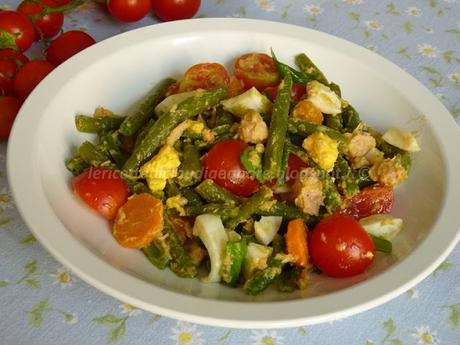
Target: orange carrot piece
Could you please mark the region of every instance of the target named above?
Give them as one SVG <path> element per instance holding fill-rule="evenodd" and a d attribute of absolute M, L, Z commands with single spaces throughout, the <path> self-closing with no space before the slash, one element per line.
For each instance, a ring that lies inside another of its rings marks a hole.
<path fill-rule="evenodd" d="M 163 229 L 163 205 L 161 200 L 159 200 L 147 193 L 132 195 L 125 204 L 119 209 L 113 225 L 113 235 L 120 245 L 127 248 L 142 248 L 146 246 L 158 236 Z"/>
<path fill-rule="evenodd" d="M 287 253 L 292 255 L 295 259 L 294 264 L 298 266 L 307 267 L 308 263 L 308 256 L 307 233 L 307 227 L 303 221 L 299 219 L 294 219 L 289 222 L 286 235 L 286 245 Z"/>

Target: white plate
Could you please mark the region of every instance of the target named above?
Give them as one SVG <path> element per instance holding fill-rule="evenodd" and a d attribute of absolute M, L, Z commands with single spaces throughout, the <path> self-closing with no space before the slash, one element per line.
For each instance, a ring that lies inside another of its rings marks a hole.
<path fill-rule="evenodd" d="M 251 328 L 287 327 L 327 321 L 360 312 L 389 300 L 418 283 L 445 259 L 459 238 L 460 166 L 457 150 L 460 145 L 459 131 L 451 116 L 436 98 L 416 80 L 396 66 L 366 49 L 326 34 L 303 28 L 279 23 L 237 19 L 200 19 L 162 24 L 143 28 L 108 39 L 84 51 L 59 67 L 34 91 L 23 105 L 10 137 L 8 155 L 8 177 L 16 202 L 27 225 L 52 255 L 86 281 L 107 294 L 153 312 L 198 323 L 230 327 Z M 216 61 L 231 66 L 232 61 L 243 53 L 254 51 L 268 52 L 272 46 L 282 62 L 293 63 L 293 56 L 306 51 L 330 79 L 341 85 L 344 96 L 357 108 L 364 120 L 379 130 L 395 126 L 416 131 L 423 151 L 416 154 L 410 179 L 397 190 L 394 214 L 403 218 L 406 224 L 404 232 L 397 238 L 393 255 L 379 255 L 369 273 L 350 279 L 333 279 L 315 275 L 309 289 L 291 294 L 280 294 L 273 290 L 255 298 L 246 296 L 238 289 L 231 289 L 218 284 L 205 285 L 196 280 L 176 278 L 170 271 L 160 271 L 150 265 L 140 251 L 123 249 L 113 240 L 108 223 L 80 202 L 72 193 L 69 183 L 71 177 L 63 163 L 86 137 L 74 129 L 74 116 L 78 113 L 90 113 L 98 106 L 104 106 L 121 113 L 130 107 L 159 79 L 168 76 L 180 77 L 187 67 L 197 62 Z"/>

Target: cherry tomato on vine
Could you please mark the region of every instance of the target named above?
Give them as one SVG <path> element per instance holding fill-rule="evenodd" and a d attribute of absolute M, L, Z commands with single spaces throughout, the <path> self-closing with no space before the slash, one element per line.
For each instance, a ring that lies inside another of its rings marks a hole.
<path fill-rule="evenodd" d="M 272 58 L 266 54 L 260 53 L 251 53 L 242 55 L 238 58 L 235 64 L 235 76 L 239 79 L 243 81 L 245 88 L 255 87 L 260 91 L 262 91 L 268 87 L 278 85 L 280 77 Z"/>
<path fill-rule="evenodd" d="M 10 133 L 13 123 L 18 112 L 21 106 L 21 102 L 18 98 L 11 96 L 0 97 L 0 139 L 3 140 L 7 139 Z"/>
<path fill-rule="evenodd" d="M 18 67 L 15 61 L 11 60 L 0 60 L 0 96 L 5 95 L 10 95 L 13 91 L 13 83 L 14 77 L 17 71 Z"/>
<path fill-rule="evenodd" d="M 192 18 L 197 12 L 200 6 L 201 2 L 200 0 L 152 0 L 152 6 L 154 14 L 160 19 L 164 21 L 168 21 Z"/>
<path fill-rule="evenodd" d="M 364 188 L 357 194 L 344 200 L 343 208 L 339 209 L 338 213 L 352 216 L 357 219 L 367 217 L 376 214 L 384 214 L 389 213 L 392 207 L 394 199 L 393 188 L 377 185 Z"/>
<path fill-rule="evenodd" d="M 23 54 L 15 50 L 11 49 L 4 49 L 0 50 L 0 60 L 13 60 L 19 65 L 25 64 L 25 63 L 29 62 L 29 59 Z"/>
<path fill-rule="evenodd" d="M 17 48 L 22 51 L 27 50 L 32 44 L 35 38 L 35 33 L 33 25 L 26 16 L 21 13 L 14 11 L 0 11 L 0 34 L 0 48 Z"/>
<path fill-rule="evenodd" d="M 248 172 L 243 166 L 240 161 L 240 156 L 244 150 L 249 146 L 241 140 L 229 139 L 221 141 L 214 145 L 202 159 L 204 178 L 212 179 L 215 183 L 222 187 L 239 196 L 245 197 L 250 195 L 259 189 L 260 184 L 257 180 L 250 176 Z"/>
<path fill-rule="evenodd" d="M 92 45 L 97 42 L 89 35 L 82 31 L 74 30 L 72 31 L 68 31 L 64 33 L 55 39 L 50 45 L 47 50 L 46 55 L 46 59 L 52 64 L 56 66 L 62 63 L 74 55 Z"/>
<path fill-rule="evenodd" d="M 203 89 L 209 89 L 221 86 L 227 86 L 229 83 L 230 77 L 227 71 L 224 66 L 218 63 L 201 63 L 192 66 L 187 70 L 179 85 L 179 92 L 192 91 L 200 88 Z"/>
<path fill-rule="evenodd" d="M 347 277 L 359 274 L 365 271 L 367 267 L 372 264 L 375 256 L 375 247 L 371 238 L 358 222 L 351 216 L 335 214 L 322 219 L 315 227 L 309 236 L 309 253 L 313 263 L 324 273 L 332 277 Z"/>
<path fill-rule="evenodd" d="M 139 20 L 143 18 L 148 14 L 151 9 L 151 0 L 108 0 L 107 7 L 111 15 L 115 18 L 120 21 L 127 22 L 134 22 Z"/>
<path fill-rule="evenodd" d="M 14 79 L 14 89 L 15 93 L 20 99 L 24 100 L 41 81 L 54 69 L 54 66 L 48 62 L 44 60 L 32 60 L 21 67 L 17 73 Z"/>
<path fill-rule="evenodd" d="M 72 183 L 75 193 L 88 205 L 106 218 L 110 220 L 114 219 L 117 213 L 119 207 L 120 207 L 127 202 L 129 191 L 127 184 L 115 170 L 105 167 L 98 167 L 100 168 L 91 167 L 73 179 Z"/>
<path fill-rule="evenodd" d="M 52 0 L 41 0 L 41 4 L 31 0 L 23 0 L 17 8 L 17 11 L 27 16 L 34 25 L 36 30 L 35 40 L 45 39 L 49 39 L 57 35 L 62 28 L 64 21 L 64 14 L 61 12 L 52 13 L 41 15 L 46 9 L 40 4 L 50 8 L 59 6 Z"/>

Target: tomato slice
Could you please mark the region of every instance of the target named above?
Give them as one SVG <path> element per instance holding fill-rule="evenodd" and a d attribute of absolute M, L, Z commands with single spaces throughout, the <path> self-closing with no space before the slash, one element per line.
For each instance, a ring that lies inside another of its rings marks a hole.
<path fill-rule="evenodd" d="M 377 185 L 364 188 L 357 194 L 349 198 L 344 200 L 342 208 L 339 209 L 337 213 L 344 215 L 349 215 L 357 219 L 364 218 L 376 214 L 386 214 L 390 212 L 393 205 L 394 198 L 393 189 L 390 187 Z"/>
<path fill-rule="evenodd" d="M 191 66 L 186 72 L 183 78 L 180 83 L 179 88 L 179 92 L 183 92 L 190 91 L 198 89 L 209 89 L 223 86 L 227 87 L 229 83 L 230 79 L 229 73 L 227 71 L 224 66 L 218 63 L 202 63 Z"/>
<path fill-rule="evenodd" d="M 248 89 L 255 86 L 261 92 L 268 87 L 277 85 L 280 81 L 280 77 L 272 58 L 266 54 L 260 53 L 251 53 L 240 56 L 235 63 L 235 76 L 243 81 L 245 88 Z"/>
<path fill-rule="evenodd" d="M 375 247 L 371 238 L 358 222 L 351 216 L 335 214 L 322 219 L 315 227 L 309 236 L 309 252 L 312 262 L 324 273 L 332 277 L 347 277 L 359 274 L 365 271 L 373 262 L 375 255 Z"/>
<path fill-rule="evenodd" d="M 249 175 L 248 171 L 243 166 L 240 160 L 240 156 L 248 146 L 246 143 L 240 140 L 230 139 L 221 141 L 213 146 L 206 155 L 202 158 L 203 168 L 203 172 L 204 178 L 212 179 L 215 183 L 235 194 L 239 196 L 246 197 L 254 193 L 259 188 L 260 184 L 256 179 Z"/>

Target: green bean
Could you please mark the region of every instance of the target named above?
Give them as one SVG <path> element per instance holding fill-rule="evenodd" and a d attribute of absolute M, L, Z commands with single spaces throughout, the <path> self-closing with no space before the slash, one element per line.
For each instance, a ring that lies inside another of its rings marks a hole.
<path fill-rule="evenodd" d="M 385 253 L 391 253 L 392 251 L 392 242 L 389 241 L 385 239 L 377 237 L 373 235 L 370 235 L 371 238 L 374 244 L 376 250 Z"/>
<path fill-rule="evenodd" d="M 230 286 L 235 287 L 237 286 L 238 282 L 244 259 L 245 259 L 247 250 L 247 242 L 245 236 L 240 241 L 234 242 L 228 242 L 223 252 L 222 259 L 221 276 L 223 281 Z"/>
<path fill-rule="evenodd" d="M 115 116 L 109 116 L 97 117 L 82 115 L 76 115 L 75 118 L 75 124 L 78 131 L 86 133 L 99 133 L 113 130 L 117 130 L 123 121 L 124 121 L 125 117 Z"/>
<path fill-rule="evenodd" d="M 345 108 L 344 107 L 341 114 L 338 114 L 342 117 L 343 121 L 343 126 L 348 132 L 352 132 L 358 126 L 361 121 L 358 113 L 352 106 L 348 104 Z"/>
<path fill-rule="evenodd" d="M 274 281 L 276 277 L 280 275 L 283 267 L 288 261 L 285 254 L 279 253 L 274 257 L 266 268 L 262 270 L 256 271 L 245 283 L 243 287 L 244 292 L 251 295 L 257 295 L 262 292 Z"/>
<path fill-rule="evenodd" d="M 329 88 L 333 91 L 335 92 L 338 97 L 341 97 L 341 90 L 339 85 L 333 82 L 330 82 L 329 84 Z"/>
<path fill-rule="evenodd" d="M 187 205 L 195 207 L 196 206 L 202 205 L 202 201 L 199 194 L 193 189 L 191 188 L 182 188 L 181 191 L 182 196 L 187 199 Z"/>
<path fill-rule="evenodd" d="M 126 179 L 125 181 L 127 184 L 131 194 L 138 194 L 147 193 L 151 193 L 150 189 L 143 183 L 139 181 Z M 154 196 L 159 197 L 159 199 L 163 199 L 162 198 L 157 195 Z"/>
<path fill-rule="evenodd" d="M 249 146 L 244 150 L 240 156 L 240 161 L 243 166 L 248 172 L 251 176 L 255 177 L 259 181 L 263 182 L 262 159 L 262 154 L 258 152 L 255 146 Z"/>
<path fill-rule="evenodd" d="M 289 139 L 286 139 L 285 145 L 289 152 L 290 153 L 294 154 L 299 157 L 302 161 L 307 162 L 309 161 L 309 158 L 307 152 L 302 148 L 298 146 L 293 144 Z"/>
<path fill-rule="evenodd" d="M 347 161 L 340 155 L 339 155 L 336 161 L 334 169 L 334 174 L 336 178 L 337 184 L 340 187 L 346 197 L 352 196 L 359 192 L 359 183 L 358 179 L 354 176 L 353 172 Z"/>
<path fill-rule="evenodd" d="M 223 108 L 219 107 L 216 111 L 216 118 L 215 125 L 210 128 L 213 128 L 218 126 L 227 125 L 231 125 L 234 123 L 234 119 L 232 114 L 229 112 L 224 110 Z"/>
<path fill-rule="evenodd" d="M 284 202 L 275 202 L 269 209 L 261 210 L 257 210 L 256 214 L 263 216 L 281 216 L 284 220 L 301 219 L 309 226 L 315 225 L 319 220 L 317 217 L 304 214 L 300 209 L 293 205 L 288 204 Z"/>
<path fill-rule="evenodd" d="M 328 127 L 340 132 L 343 128 L 343 120 L 341 114 L 333 115 L 328 114 L 324 114 L 324 124 Z"/>
<path fill-rule="evenodd" d="M 232 230 L 236 228 L 239 224 L 246 221 L 254 214 L 263 210 L 270 209 L 272 201 L 273 194 L 272 190 L 265 186 L 263 186 L 254 194 L 242 204 L 236 217 L 233 218 L 226 222 L 226 228 Z"/>
<path fill-rule="evenodd" d="M 145 126 L 141 128 L 138 132 L 135 143 L 134 148 L 138 146 L 142 141 L 144 139 L 148 132 L 155 122 L 155 120 L 154 119 L 150 119 L 145 125 Z"/>
<path fill-rule="evenodd" d="M 290 105 L 292 81 L 292 77 L 288 74 L 278 87 L 278 93 L 273 106 L 272 114 L 267 142 L 264 155 L 264 181 L 270 181 L 277 177 L 278 177 L 284 150 L 284 143 L 287 131 L 289 109 Z"/>
<path fill-rule="evenodd" d="M 203 214 L 213 214 L 221 216 L 222 220 L 225 221 L 229 219 L 235 218 L 238 214 L 239 210 L 235 205 L 224 204 L 220 203 L 209 203 L 209 204 L 190 206 L 185 206 L 185 214 L 188 216 L 197 216 Z"/>
<path fill-rule="evenodd" d="M 231 131 L 232 127 L 232 125 L 230 124 L 223 124 L 217 126 L 212 129 L 212 133 L 217 136 L 229 133 Z"/>
<path fill-rule="evenodd" d="M 161 243 L 157 243 L 157 241 L 153 241 L 146 247 L 142 248 L 142 250 L 150 262 L 154 265 L 161 270 L 165 269 L 168 265 L 171 258 L 167 251 L 164 247 L 165 245 Z"/>
<path fill-rule="evenodd" d="M 310 135 L 317 131 L 322 132 L 327 135 L 338 143 L 339 149 L 342 152 L 346 151 L 348 146 L 349 140 L 346 136 L 339 132 L 335 130 L 325 126 L 310 122 L 305 121 L 300 119 L 291 117 L 288 121 L 288 131 L 295 134 L 300 134 L 306 136 Z"/>
<path fill-rule="evenodd" d="M 111 133 L 107 133 L 100 136 L 100 145 L 103 150 L 108 154 L 119 168 L 121 168 L 126 160 L 125 155 L 121 151 L 121 144 L 118 138 L 118 132 L 113 132 Z"/>
<path fill-rule="evenodd" d="M 197 276 L 197 269 L 192 260 L 185 250 L 177 235 L 172 226 L 167 216 L 165 216 L 164 232 L 167 236 L 165 240 L 171 257 L 171 261 L 169 263 L 169 267 L 177 276 L 182 277 L 191 278 Z"/>
<path fill-rule="evenodd" d="M 159 148 L 164 142 L 166 138 L 177 125 L 183 121 L 196 115 L 218 104 L 221 100 L 225 98 L 227 94 L 226 88 L 218 88 L 210 90 L 196 93 L 197 94 L 179 103 L 175 109 L 161 116 L 152 126 L 144 138 L 135 149 L 124 165 L 122 170 L 131 175 L 135 175 L 140 165 L 150 158 Z"/>
<path fill-rule="evenodd" d="M 192 186 L 197 183 L 201 180 L 201 168 L 200 153 L 197 147 L 191 144 L 185 144 L 183 151 L 183 161 L 177 179 L 179 186 L 184 187 Z"/>
<path fill-rule="evenodd" d="M 109 159 L 100 148 L 96 147 L 95 145 L 88 141 L 84 141 L 79 148 L 79 154 L 82 160 L 88 164 L 95 167 L 104 166 L 114 167 L 113 163 Z"/>
<path fill-rule="evenodd" d="M 297 280 L 301 272 L 301 268 L 297 267 L 289 266 L 285 266 L 282 271 L 279 277 L 278 284 L 278 291 L 288 293 L 292 292 L 298 289 L 297 282 Z"/>
<path fill-rule="evenodd" d="M 295 61 L 300 70 L 304 73 L 311 79 L 317 80 L 318 81 L 325 85 L 329 84 L 326 78 L 319 68 L 314 64 L 306 54 L 300 54 L 295 57 Z"/>
<path fill-rule="evenodd" d="M 311 80 L 308 76 L 301 72 L 294 69 L 288 65 L 283 63 L 279 61 L 275 55 L 273 50 L 271 50 L 271 55 L 274 62 L 282 78 L 285 78 L 287 74 L 291 75 L 293 83 L 297 83 L 306 84 L 307 82 Z"/>
<path fill-rule="evenodd" d="M 278 253 L 283 253 L 285 249 L 285 244 L 284 237 L 277 233 L 274 237 L 271 244 L 273 251 L 272 255 L 276 255 Z"/>
<path fill-rule="evenodd" d="M 165 189 L 166 196 L 169 198 L 172 197 L 179 195 L 181 193 L 180 189 L 174 181 L 173 179 L 168 179 L 167 182 Z"/>
<path fill-rule="evenodd" d="M 324 205 L 328 214 L 334 213 L 341 202 L 341 197 L 334 182 L 331 177 L 327 172 L 319 168 L 315 168 L 321 180 L 323 188 L 324 200 Z"/>
<path fill-rule="evenodd" d="M 75 176 L 76 176 L 82 173 L 85 169 L 89 167 L 89 166 L 80 156 L 76 156 L 66 161 L 66 168 Z"/>
<path fill-rule="evenodd" d="M 195 190 L 200 196 L 208 202 L 213 203 L 239 204 L 240 200 L 238 197 L 227 190 L 219 186 L 210 179 L 206 179 L 197 186 Z"/>
<path fill-rule="evenodd" d="M 284 144 L 284 149 L 280 167 L 280 171 L 279 176 L 277 180 L 277 186 L 281 186 L 285 184 L 287 176 L 288 171 L 288 161 L 290 152 L 286 144 Z"/>
<path fill-rule="evenodd" d="M 151 118 L 154 113 L 154 109 L 164 98 L 165 93 L 170 85 L 172 85 L 176 80 L 169 78 L 167 78 L 162 80 L 151 89 L 148 93 L 142 100 L 133 110 L 130 115 L 126 117 L 122 124 L 120 125 L 119 132 L 124 135 L 129 136 L 133 135 Z"/>

